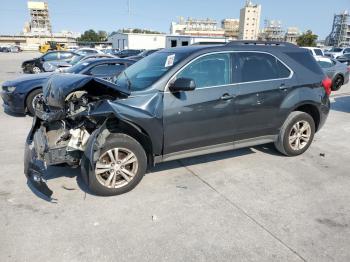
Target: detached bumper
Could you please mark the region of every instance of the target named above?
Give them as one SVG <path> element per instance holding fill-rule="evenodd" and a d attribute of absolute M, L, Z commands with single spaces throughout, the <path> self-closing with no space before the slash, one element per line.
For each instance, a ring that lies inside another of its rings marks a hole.
<path fill-rule="evenodd" d="M 38 158 L 38 152 L 37 152 L 33 142 L 34 134 L 37 128 L 38 122 L 37 118 L 34 118 L 33 125 L 27 138 L 25 146 L 24 159 L 24 172 L 28 180 L 28 182 L 35 190 L 46 198 L 51 201 L 52 199 L 51 197 L 53 193 L 48 187 L 46 183 L 45 177 L 46 169 L 46 165 L 44 161 Z M 42 146 L 46 146 L 45 144 Z"/>

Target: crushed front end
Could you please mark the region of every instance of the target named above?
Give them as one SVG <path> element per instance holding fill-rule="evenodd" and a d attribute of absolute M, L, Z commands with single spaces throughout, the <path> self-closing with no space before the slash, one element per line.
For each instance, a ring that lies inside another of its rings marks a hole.
<path fill-rule="evenodd" d="M 36 109 L 36 115 L 33 120 L 33 124 L 26 141 L 24 170 L 29 182 L 33 187 L 47 198 L 51 200 L 53 192 L 48 187 L 46 183 L 47 166 L 67 165 L 71 167 L 79 167 L 80 163 L 89 140 L 90 136 L 103 125 L 111 111 L 108 107 L 108 101 L 117 99 L 123 97 L 127 97 L 126 93 L 117 90 L 109 84 L 101 80 L 86 76 L 54 76 L 48 82 L 43 91 L 43 97 L 37 102 Z"/>

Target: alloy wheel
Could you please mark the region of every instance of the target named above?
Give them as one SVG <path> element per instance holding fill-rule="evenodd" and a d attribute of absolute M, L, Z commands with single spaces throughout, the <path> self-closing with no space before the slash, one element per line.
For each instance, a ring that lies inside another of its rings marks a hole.
<path fill-rule="evenodd" d="M 138 170 L 138 160 L 136 156 L 133 152 L 128 149 L 124 148 L 114 148 L 109 150 L 102 154 L 96 164 L 95 173 L 97 180 L 104 186 L 110 188 L 118 188 L 123 187 L 130 183 L 136 175 Z"/>
<path fill-rule="evenodd" d="M 41 73 L 41 69 L 38 67 L 33 67 L 32 72 L 33 70 L 34 75 L 35 74 Z"/>
<path fill-rule="evenodd" d="M 295 123 L 292 128 L 289 135 L 289 144 L 292 149 L 296 151 L 301 150 L 306 146 L 310 140 L 312 131 L 311 128 L 310 124 L 306 121 L 300 121 L 296 123 Z"/>
<path fill-rule="evenodd" d="M 32 107 L 35 112 L 35 109 L 38 101 L 43 97 L 43 93 L 40 93 L 35 96 L 34 97 L 32 101 Z"/>

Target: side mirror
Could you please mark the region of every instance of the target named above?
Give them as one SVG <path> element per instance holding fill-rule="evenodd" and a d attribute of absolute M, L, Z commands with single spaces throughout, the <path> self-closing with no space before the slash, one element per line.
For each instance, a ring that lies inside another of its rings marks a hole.
<path fill-rule="evenodd" d="M 196 86 L 195 82 L 193 79 L 189 78 L 178 78 L 169 86 L 169 90 L 173 92 L 186 91 L 191 91 L 195 90 Z"/>

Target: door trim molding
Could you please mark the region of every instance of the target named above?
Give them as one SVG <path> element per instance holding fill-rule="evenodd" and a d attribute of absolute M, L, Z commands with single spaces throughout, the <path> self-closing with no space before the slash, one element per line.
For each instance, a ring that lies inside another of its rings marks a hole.
<path fill-rule="evenodd" d="M 159 163 L 164 162 L 180 159 L 192 157 L 225 151 L 237 149 L 253 146 L 269 143 L 276 141 L 278 135 L 269 135 L 253 138 L 247 139 L 220 144 L 191 149 L 167 154 L 162 156 L 155 156 L 154 161 L 155 163 Z"/>

